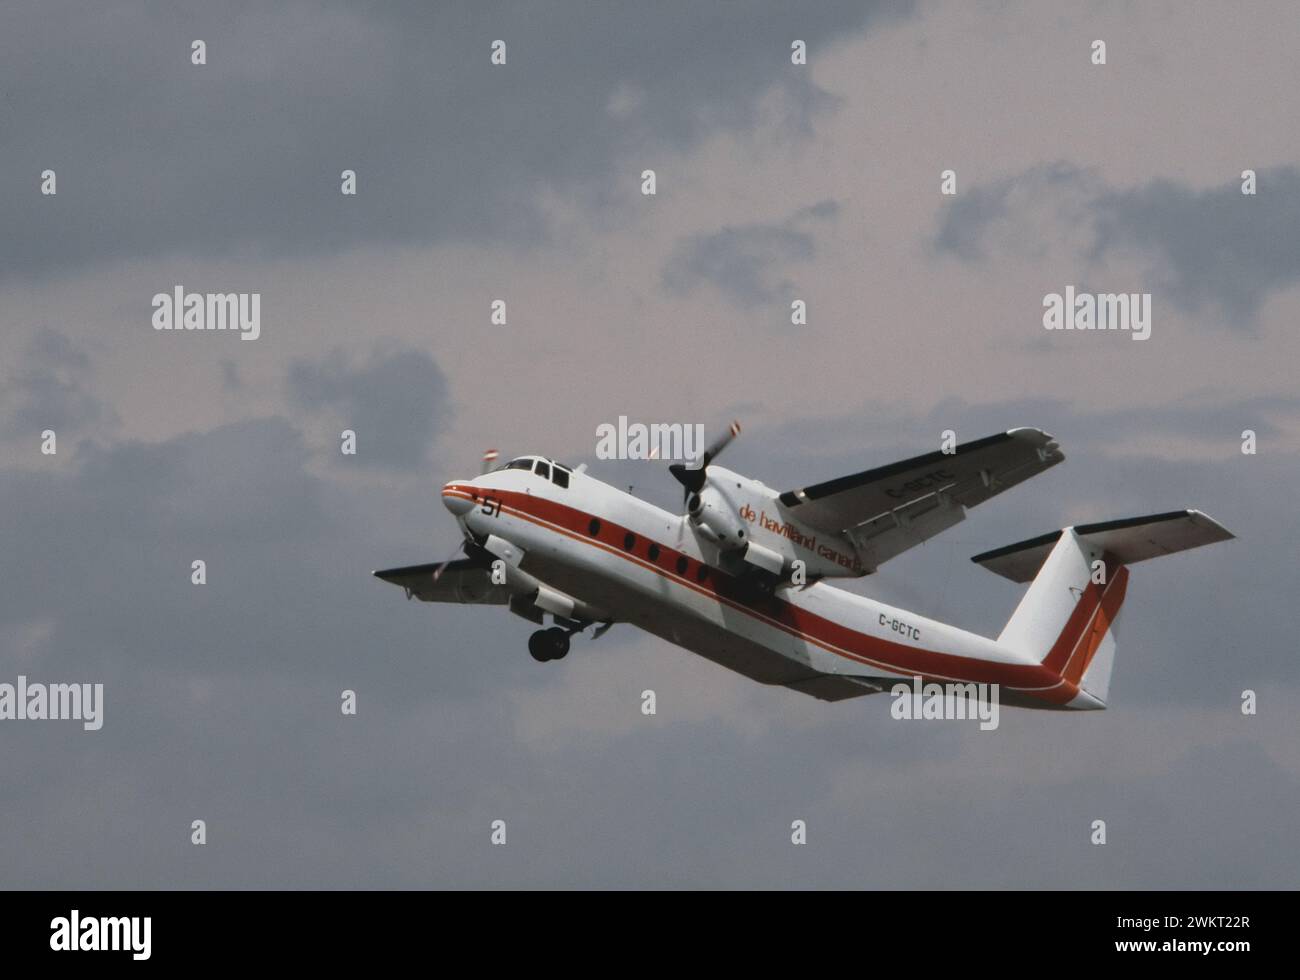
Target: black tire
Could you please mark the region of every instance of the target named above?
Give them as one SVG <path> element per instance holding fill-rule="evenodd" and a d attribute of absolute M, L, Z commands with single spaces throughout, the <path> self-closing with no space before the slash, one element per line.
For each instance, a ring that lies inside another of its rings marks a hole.
<path fill-rule="evenodd" d="M 538 630 L 531 634 L 528 641 L 528 650 L 533 659 L 538 662 L 546 662 L 552 659 L 553 644 L 548 630 Z"/>
<path fill-rule="evenodd" d="M 547 631 L 551 637 L 552 648 L 550 659 L 559 660 L 565 657 L 569 651 L 570 645 L 569 634 L 564 630 L 558 627 L 554 627 Z"/>

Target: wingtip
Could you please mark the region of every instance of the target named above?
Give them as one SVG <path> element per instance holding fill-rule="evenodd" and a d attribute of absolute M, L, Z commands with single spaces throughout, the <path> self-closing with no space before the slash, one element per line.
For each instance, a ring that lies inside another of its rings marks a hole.
<path fill-rule="evenodd" d="M 1219 540 L 1229 540 L 1236 539 L 1237 536 L 1209 514 L 1196 508 L 1187 508 L 1185 512 L 1195 520 L 1198 518 L 1202 519 L 1223 535 L 1226 536 Z"/>
<path fill-rule="evenodd" d="M 1042 429 L 1032 426 L 1019 426 L 1007 430 L 1006 435 L 1016 438 L 1024 439 L 1035 442 L 1055 442 L 1055 437 L 1051 434 Z"/>

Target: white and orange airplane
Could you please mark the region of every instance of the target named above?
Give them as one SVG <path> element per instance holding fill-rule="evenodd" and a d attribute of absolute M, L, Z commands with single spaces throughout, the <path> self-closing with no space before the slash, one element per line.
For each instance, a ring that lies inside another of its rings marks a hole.
<path fill-rule="evenodd" d="M 1115 623 L 1126 594 L 1129 564 L 1234 537 L 1213 519 L 1192 509 L 1065 528 L 975 556 L 975 563 L 1030 587 L 996 641 L 829 585 L 826 579 L 867 576 L 887 560 L 963 520 L 967 510 L 1065 459 L 1053 437 L 1035 428 L 1017 428 L 955 447 L 783 493 L 713 463 L 740 428 L 734 424 L 695 464 L 669 467 L 686 492 L 686 514 L 674 514 L 546 457 L 522 456 L 478 477 L 446 483 L 441 496 L 463 530 L 465 559 L 374 572 L 424 601 L 506 605 L 513 612 L 547 628 L 533 632 L 527 647 L 538 662 L 565 657 L 571 636 L 591 626 L 596 637 L 615 623 L 631 624 L 757 681 L 833 701 L 887 690 L 902 680 L 998 684 L 1003 703 L 1042 708 L 1098 709 L 1106 707 L 1115 646 Z"/>

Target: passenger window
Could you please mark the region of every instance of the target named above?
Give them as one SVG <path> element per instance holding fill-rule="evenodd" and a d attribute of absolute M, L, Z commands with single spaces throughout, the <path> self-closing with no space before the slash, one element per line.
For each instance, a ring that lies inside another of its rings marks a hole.
<path fill-rule="evenodd" d="M 564 470 L 557 464 L 552 471 L 552 481 L 558 486 L 562 488 L 569 488 L 569 476 L 568 472 Z"/>
<path fill-rule="evenodd" d="M 548 463 L 541 461 L 537 461 L 535 469 L 535 473 L 544 479 L 550 479 L 550 467 Z"/>

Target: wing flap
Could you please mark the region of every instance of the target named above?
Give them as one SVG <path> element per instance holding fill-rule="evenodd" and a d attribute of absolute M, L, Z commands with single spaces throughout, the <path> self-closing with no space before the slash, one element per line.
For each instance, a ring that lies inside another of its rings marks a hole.
<path fill-rule="evenodd" d="M 909 504 L 881 515 L 846 531 L 846 536 L 853 545 L 865 567 L 873 570 L 882 563 L 965 519 L 965 509 L 944 494 L 932 493 Z"/>

